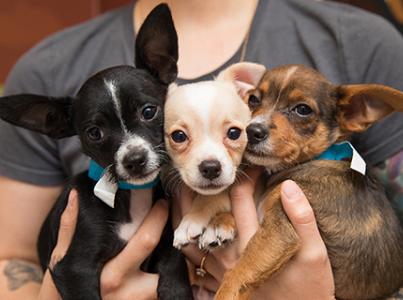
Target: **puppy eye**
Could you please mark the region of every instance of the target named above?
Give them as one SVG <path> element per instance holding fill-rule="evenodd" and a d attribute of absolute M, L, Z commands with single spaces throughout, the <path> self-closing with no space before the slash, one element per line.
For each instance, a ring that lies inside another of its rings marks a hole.
<path fill-rule="evenodd" d="M 236 140 L 240 137 L 241 133 L 241 129 L 234 127 L 233 127 L 229 129 L 227 133 L 227 137 L 232 140 Z"/>
<path fill-rule="evenodd" d="M 150 106 L 152 105 L 145 107 L 142 111 L 142 116 L 144 120 L 150 120 L 154 118 L 157 112 L 157 106 Z"/>
<path fill-rule="evenodd" d="M 183 131 L 179 130 L 175 131 L 171 134 L 171 136 L 172 140 L 177 143 L 182 143 L 186 141 L 188 137 L 187 136 Z"/>
<path fill-rule="evenodd" d="M 102 130 L 98 127 L 94 126 L 89 128 L 86 130 L 86 133 L 89 139 L 94 141 L 98 141 L 102 139 L 104 135 Z"/>
<path fill-rule="evenodd" d="M 261 105 L 261 99 L 257 96 L 253 94 L 251 94 L 250 96 L 249 94 L 248 102 L 248 106 L 252 109 L 254 109 Z"/>
<path fill-rule="evenodd" d="M 293 110 L 298 116 L 305 117 L 309 116 L 313 111 L 308 105 L 304 104 L 298 104 Z"/>

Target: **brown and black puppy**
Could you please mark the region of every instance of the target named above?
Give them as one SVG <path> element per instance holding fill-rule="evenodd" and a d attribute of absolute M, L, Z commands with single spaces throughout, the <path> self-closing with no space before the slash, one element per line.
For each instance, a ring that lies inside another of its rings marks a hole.
<path fill-rule="evenodd" d="M 261 226 L 249 243 L 237 265 L 226 274 L 222 285 L 215 299 L 231 299 L 248 298 L 250 292 L 284 266 L 297 252 L 300 247 L 300 241 L 280 203 L 280 184 L 288 178 L 296 181 L 308 198 L 313 208 L 321 235 L 326 245 L 333 270 L 337 299 L 377 299 L 391 294 L 403 284 L 403 229 L 380 184 L 370 175 L 365 176 L 350 168 L 350 162 L 326 160 L 312 160 L 333 144 L 345 140 L 351 133 L 364 131 L 374 122 L 395 111 L 403 111 L 403 93 L 389 87 L 373 84 L 335 86 L 316 71 L 300 65 L 287 65 L 266 72 L 257 87 L 248 91 L 244 97 L 252 112 L 252 121 L 247 129 L 249 143 L 247 147 L 245 157 L 254 164 L 265 166 L 272 175 L 268 181 L 264 193 L 258 196 L 260 215 L 262 219 Z M 234 65 L 234 69 L 243 69 L 238 65 Z"/>

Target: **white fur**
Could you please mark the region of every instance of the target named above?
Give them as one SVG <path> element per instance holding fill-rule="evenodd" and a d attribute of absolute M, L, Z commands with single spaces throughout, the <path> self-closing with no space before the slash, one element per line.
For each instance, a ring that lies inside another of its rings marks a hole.
<path fill-rule="evenodd" d="M 184 174 L 182 168 L 180 172 L 184 181 L 194 188 L 198 192 L 202 194 L 215 194 L 225 189 L 228 185 L 232 184 L 235 178 L 236 169 L 223 144 L 213 140 L 207 135 L 200 137 L 204 141 L 198 147 L 192 150 L 192 154 L 189 158 L 190 171 Z M 221 175 L 212 182 L 222 186 L 220 189 L 212 190 L 197 187 L 198 183 L 207 185 L 211 182 L 201 176 L 198 166 L 205 160 L 218 160 L 222 166 Z"/>
<path fill-rule="evenodd" d="M 152 205 L 152 190 L 131 190 L 130 209 L 130 213 L 132 221 L 131 222 L 122 224 L 118 226 L 117 231 L 119 236 L 122 240 L 127 241 L 132 237 L 142 223 L 144 219 L 150 210 Z"/>
<path fill-rule="evenodd" d="M 147 183 L 154 180 L 158 176 L 159 172 L 159 168 L 158 167 L 160 162 L 159 157 L 153 150 L 151 144 L 140 136 L 133 134 L 127 134 L 125 139 L 119 148 L 115 155 L 115 160 L 117 164 L 116 169 L 119 176 L 126 178 L 129 176 L 125 169 L 123 165 L 123 160 L 132 150 L 134 148 L 138 149 L 138 151 L 145 151 L 147 156 L 147 164 L 145 168 L 145 174 L 154 170 L 150 175 L 144 178 L 140 179 L 129 179 L 127 183 L 138 184 L 142 184 Z"/>
<path fill-rule="evenodd" d="M 202 82 L 180 86 L 171 86 L 165 106 L 165 137 L 168 152 L 172 159 L 174 167 L 179 171 L 181 178 L 187 186 L 204 196 L 197 197 L 193 201 L 191 210 L 182 220 L 174 234 L 174 246 L 180 248 L 187 244 L 196 242 L 203 234 L 213 216 L 220 212 L 230 211 L 230 202 L 225 191 L 235 180 L 236 171 L 241 161 L 243 152 L 247 142 L 245 130 L 251 116 L 248 106 L 244 103 L 238 93 L 232 77 L 228 82 L 224 77 L 219 80 Z M 213 242 L 221 243 L 234 238 L 235 234 L 234 230 L 218 227 L 209 229 L 199 245 L 204 248 Z M 218 160 L 221 165 L 221 174 L 213 180 L 205 179 L 199 169 L 199 165 L 205 160 Z M 188 141 L 178 144 L 171 140 L 170 135 L 177 130 L 182 130 L 188 135 Z M 242 133 L 239 139 L 234 142 L 227 137 L 227 132 L 233 126 L 241 129 Z M 221 191 L 225 194 L 216 197 Z"/>
<path fill-rule="evenodd" d="M 288 85 L 289 81 L 294 73 L 295 73 L 298 68 L 298 66 L 294 66 L 290 68 L 289 68 L 286 73 L 284 79 L 282 83 L 281 89 L 282 89 Z"/>
<path fill-rule="evenodd" d="M 199 83 L 201 84 L 194 84 L 183 87 L 184 98 L 188 100 L 187 104 L 192 111 L 196 111 L 201 119 L 204 125 L 204 129 L 205 133 L 208 133 L 210 120 L 212 113 L 212 109 L 217 108 L 214 104 L 214 101 L 218 94 L 218 93 L 215 87 L 207 84 Z"/>
<path fill-rule="evenodd" d="M 120 121 L 122 128 L 126 133 L 127 131 L 127 129 L 124 123 L 122 116 L 121 107 L 120 102 L 117 96 L 116 87 L 113 81 L 108 81 L 104 80 L 105 84 L 111 95 L 117 116 Z"/>
<path fill-rule="evenodd" d="M 166 105 L 166 111 L 177 111 L 179 105 L 185 111 L 167 122 L 178 124 L 184 123 L 193 144 L 188 154 L 186 162 L 180 162 L 186 164 L 186 167 L 178 165 L 174 157 L 173 161 L 175 166 L 179 171 L 184 182 L 197 192 L 205 195 L 209 195 L 219 193 L 234 182 L 237 166 L 235 166 L 223 141 L 226 137 L 227 123 L 236 124 L 244 128 L 250 117 L 249 109 L 239 96 L 234 85 L 227 82 L 219 81 L 206 81 L 177 87 L 173 85 L 170 91 Z M 212 181 L 204 178 L 200 172 L 198 167 L 204 160 L 218 160 L 222 168 L 220 176 Z M 210 183 L 220 186 L 219 188 L 206 188 Z M 167 114 L 165 118 L 173 117 Z M 241 115 L 242 120 L 236 120 Z"/>
<path fill-rule="evenodd" d="M 209 224 L 206 229 L 200 237 L 198 241 L 198 246 L 200 249 L 211 250 L 209 245 L 215 243 L 219 246 L 228 242 L 232 242 L 235 238 L 236 232 L 235 233 L 235 228 L 231 227 L 226 227 L 219 225 L 216 227 L 211 224 Z"/>

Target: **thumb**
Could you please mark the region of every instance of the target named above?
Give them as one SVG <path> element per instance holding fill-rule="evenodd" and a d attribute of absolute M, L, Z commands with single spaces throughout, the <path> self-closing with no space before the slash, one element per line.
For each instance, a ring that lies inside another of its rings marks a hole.
<path fill-rule="evenodd" d="M 139 268 L 142 263 L 152 252 L 159 242 L 168 218 L 169 210 L 167 200 L 159 200 L 154 205 L 136 232 L 123 249 L 114 259 L 110 261 L 110 269 L 117 270 L 121 277 L 132 269 Z"/>
<path fill-rule="evenodd" d="M 303 192 L 295 182 L 287 179 L 281 186 L 281 199 L 283 207 L 302 243 L 304 249 L 308 250 L 311 249 L 316 249 L 324 245 L 317 226 L 313 210 Z"/>
<path fill-rule="evenodd" d="M 51 269 L 55 266 L 55 264 L 63 258 L 67 251 L 73 238 L 78 217 L 79 208 L 78 201 L 78 195 L 76 190 L 71 190 L 66 207 L 61 215 L 57 243 L 52 253 L 50 265 Z"/>

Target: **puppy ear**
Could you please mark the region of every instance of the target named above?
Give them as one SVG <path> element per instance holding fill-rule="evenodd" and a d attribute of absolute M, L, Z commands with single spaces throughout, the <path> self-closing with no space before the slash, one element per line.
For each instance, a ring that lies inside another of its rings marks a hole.
<path fill-rule="evenodd" d="M 248 91 L 256 88 L 266 71 L 266 67 L 260 64 L 245 62 L 240 63 L 234 64 L 219 73 L 217 80 L 224 81 L 228 81 L 234 84 L 237 89 L 238 93 L 243 97 Z"/>
<path fill-rule="evenodd" d="M 166 4 L 160 4 L 152 10 L 145 20 L 139 31 L 136 41 L 136 54 L 135 63 L 137 68 L 142 68 L 147 70 L 165 84 L 169 84 L 175 80 L 178 72 L 177 68 L 178 52 L 178 48 L 177 35 L 169 8 Z"/>
<path fill-rule="evenodd" d="M 71 98 L 52 98 L 43 96 L 28 94 L 22 94 L 20 95 L 1 97 L 0 100 L 0 118 L 14 125 L 45 134 L 53 138 L 61 138 L 75 135 L 76 134 L 71 121 L 70 111 L 72 100 Z"/>
<path fill-rule="evenodd" d="M 341 85 L 336 88 L 338 100 L 338 105 L 340 109 L 338 118 L 341 129 L 347 132 L 360 132 L 364 131 L 375 122 L 395 111 L 403 112 L 403 93 L 393 88 L 377 84 L 359 84 L 357 85 Z"/>

